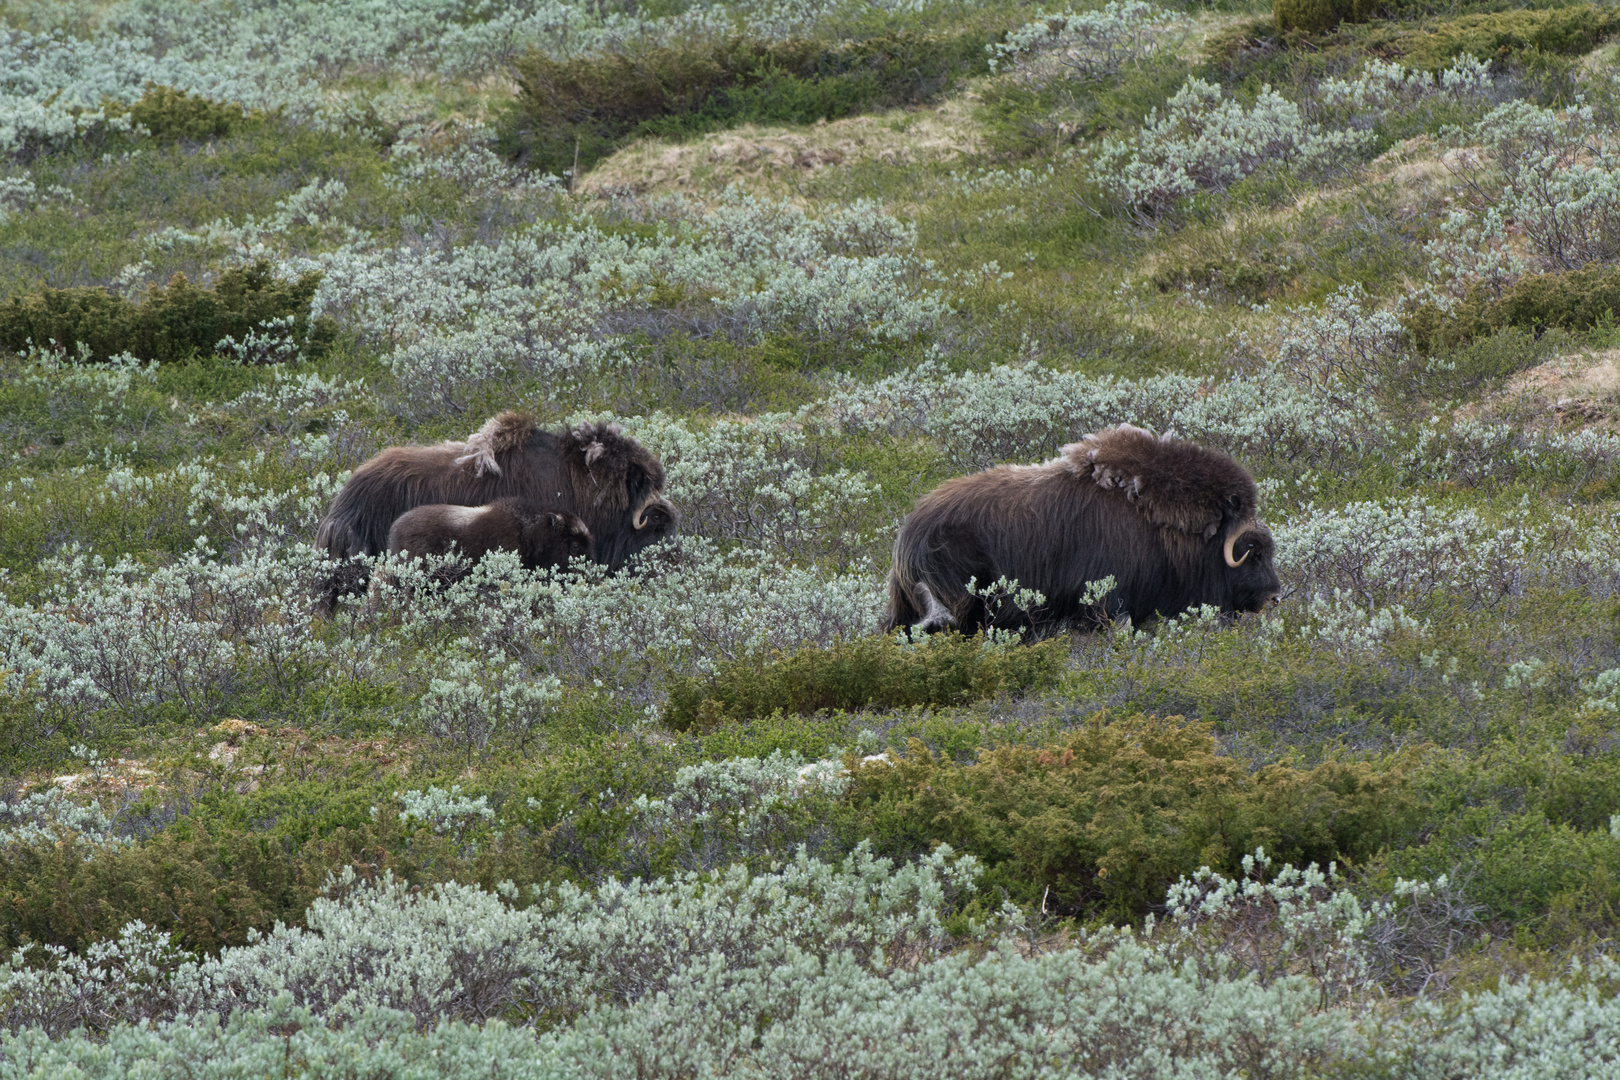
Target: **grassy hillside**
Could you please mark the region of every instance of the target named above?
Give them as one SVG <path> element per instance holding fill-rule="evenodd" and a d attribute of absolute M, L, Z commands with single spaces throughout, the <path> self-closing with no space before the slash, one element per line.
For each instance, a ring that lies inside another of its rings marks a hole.
<path fill-rule="evenodd" d="M 1087 3 L 1058 12 L 1015 0 L 852 3 L 410 0 L 381 9 L 347 0 L 0 0 L 0 936 L 0 1076 L 121 1075 L 138 1059 L 167 1075 L 469 1075 L 499 1062 L 540 1075 L 858 1075 L 1200 1075 L 1562 1076 L 1608 1058 L 1620 1029 L 1613 950 L 1620 917 L 1620 15 L 1608 4 Z M 1209 612 L 1028 642 L 877 638 L 892 538 L 913 500 L 947 478 L 1000 462 L 1031 462 L 1120 421 L 1174 432 L 1236 455 L 1258 478 L 1286 595 L 1270 614 L 1225 623 Z M 317 614 L 314 525 L 351 470 L 385 446 L 463 438 L 509 407 L 556 426 L 611 418 L 663 459 L 684 528 L 625 575 L 531 573 L 498 556 L 447 590 L 393 589 Z"/>

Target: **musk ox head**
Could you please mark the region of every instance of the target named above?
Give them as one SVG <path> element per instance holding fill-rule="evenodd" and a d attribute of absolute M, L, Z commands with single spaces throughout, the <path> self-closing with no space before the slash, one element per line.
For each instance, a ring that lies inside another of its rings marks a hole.
<path fill-rule="evenodd" d="M 1158 531 L 1177 573 L 1196 585 L 1199 597 L 1184 606 L 1212 603 L 1227 612 L 1259 612 L 1276 599 L 1282 587 L 1274 566 L 1275 545 L 1269 529 L 1258 520 L 1258 488 L 1248 470 L 1225 454 L 1166 432 L 1162 437 L 1126 423 L 1064 447 L 1058 460 L 1068 468 L 1090 478 L 1098 488 L 1116 493 Z"/>
<path fill-rule="evenodd" d="M 595 543 L 593 558 L 612 569 L 618 569 L 629 557 L 649 545 L 675 533 L 679 523 L 679 511 L 661 494 L 667 477 L 660 461 L 634 440 L 624 435 L 616 423 L 579 424 L 569 431 L 563 453 L 578 486 L 576 513 L 589 523 Z"/>
<path fill-rule="evenodd" d="M 592 559 L 616 571 L 636 552 L 678 530 L 679 514 L 664 496 L 665 472 L 659 460 L 613 424 L 581 424 L 562 432 L 543 430 L 526 414 L 505 411 L 487 422 L 467 439 L 428 446 L 403 446 L 386 449 L 359 467 L 333 501 L 317 532 L 316 543 L 338 560 L 387 551 L 390 528 L 398 518 L 416 507 L 435 503 L 477 508 L 508 497 L 538 511 L 575 515 L 590 533 Z M 325 591 L 328 611 L 341 594 L 363 590 L 366 579 L 351 566 L 340 567 Z"/>
<path fill-rule="evenodd" d="M 578 558 L 592 555 L 592 538 L 588 527 L 582 519 L 570 513 L 545 512 L 523 522 L 519 549 L 523 565 L 527 568 L 561 568 Z"/>

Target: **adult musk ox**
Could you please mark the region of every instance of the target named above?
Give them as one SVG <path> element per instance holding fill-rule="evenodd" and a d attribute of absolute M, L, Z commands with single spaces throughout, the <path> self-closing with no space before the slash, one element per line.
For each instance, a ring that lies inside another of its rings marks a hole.
<path fill-rule="evenodd" d="M 1029 617 L 1005 613 L 989 618 L 997 626 L 1045 625 L 1098 614 L 1082 605 L 1087 583 L 1112 576 L 1117 584 L 1103 603 L 1109 618 L 1128 613 L 1136 624 L 1208 604 L 1228 613 L 1260 611 L 1279 595 L 1272 535 L 1257 519 L 1258 490 L 1249 472 L 1226 455 L 1182 439 L 1122 424 L 1063 447 L 1058 457 L 1038 466 L 1000 466 L 948 481 L 921 498 L 901 528 L 894 547 L 886 630 L 909 626 L 932 631 L 954 625 L 966 634 L 982 629 L 988 617 L 985 602 L 965 587 L 974 578 L 981 589 L 1004 577 L 1047 598 Z"/>
<path fill-rule="evenodd" d="M 477 508 L 440 503 L 416 507 L 397 518 L 389 532 L 388 549 L 391 553 L 443 556 L 455 552 L 470 562 L 476 562 L 493 549 L 516 552 L 524 569 L 565 567 L 572 558 L 591 555 L 591 533 L 583 521 L 573 514 L 543 511 L 512 496 Z M 465 571 L 446 575 L 449 580 L 464 575 Z"/>
<path fill-rule="evenodd" d="M 340 560 L 384 552 L 393 522 L 409 510 L 429 503 L 479 507 L 509 496 L 546 511 L 574 514 L 584 522 L 593 540 L 592 559 L 616 570 L 634 553 L 677 530 L 680 515 L 662 494 L 666 473 L 657 458 L 613 424 L 581 424 L 561 434 L 541 429 L 527 415 L 504 411 L 463 442 L 388 448 L 359 467 L 336 497 L 319 526 L 315 543 Z M 364 574 L 340 571 L 328 588 L 329 604 L 341 592 L 364 590 Z"/>

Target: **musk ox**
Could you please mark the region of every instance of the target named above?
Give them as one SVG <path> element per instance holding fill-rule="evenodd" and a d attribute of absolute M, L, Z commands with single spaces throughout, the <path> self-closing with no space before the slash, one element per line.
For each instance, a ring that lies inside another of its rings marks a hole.
<path fill-rule="evenodd" d="M 441 556 L 454 552 L 475 563 L 493 549 L 517 552 L 524 569 L 565 567 L 571 559 L 591 554 L 591 533 L 583 521 L 574 514 L 543 511 L 517 498 L 506 498 L 477 508 L 448 504 L 431 504 L 414 508 L 397 518 L 388 535 L 389 552 Z M 447 581 L 463 576 L 465 572 L 446 575 Z"/>
<path fill-rule="evenodd" d="M 948 481 L 921 498 L 903 524 L 894 545 L 886 631 L 902 627 L 936 630 L 951 626 L 971 634 L 986 625 L 1040 628 L 1068 620 L 1128 614 L 1136 624 L 1208 604 L 1228 613 L 1261 611 L 1280 594 L 1272 535 L 1257 519 L 1258 489 L 1249 472 L 1227 455 L 1178 438 L 1122 424 L 1063 447 L 1058 457 L 1041 465 L 1001 466 Z M 1028 614 L 987 613 L 986 602 L 966 589 L 971 578 L 982 588 L 1004 577 L 1045 595 L 1045 602 Z M 1086 584 L 1112 576 L 1117 583 L 1098 611 L 1085 605 Z"/>
<path fill-rule="evenodd" d="M 463 442 L 388 448 L 359 467 L 336 497 L 317 530 L 316 544 L 338 560 L 384 552 L 393 523 L 405 512 L 430 503 L 480 507 L 509 496 L 542 510 L 577 515 L 590 531 L 594 561 L 618 570 L 632 554 L 677 530 L 680 516 L 662 493 L 666 473 L 657 458 L 613 424 L 581 424 L 562 434 L 542 429 L 527 415 L 504 411 Z M 351 565 L 341 569 L 327 588 L 328 605 L 342 593 L 364 590 L 366 577 Z"/>

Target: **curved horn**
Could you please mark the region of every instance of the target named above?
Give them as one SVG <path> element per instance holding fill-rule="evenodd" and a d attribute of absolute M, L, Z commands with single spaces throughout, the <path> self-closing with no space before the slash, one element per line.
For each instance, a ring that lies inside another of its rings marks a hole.
<path fill-rule="evenodd" d="M 646 510 L 655 504 L 672 510 L 672 506 L 663 498 L 656 495 L 646 500 L 634 513 L 631 520 L 633 530 L 639 531 L 646 525 Z"/>
<path fill-rule="evenodd" d="M 1240 567 L 1253 552 L 1253 548 L 1245 552 L 1242 558 L 1235 559 L 1233 553 L 1235 541 L 1248 530 L 1249 525 L 1246 523 L 1229 533 L 1224 543 L 1223 552 L 1224 559 L 1227 566 L 1234 569 Z"/>

